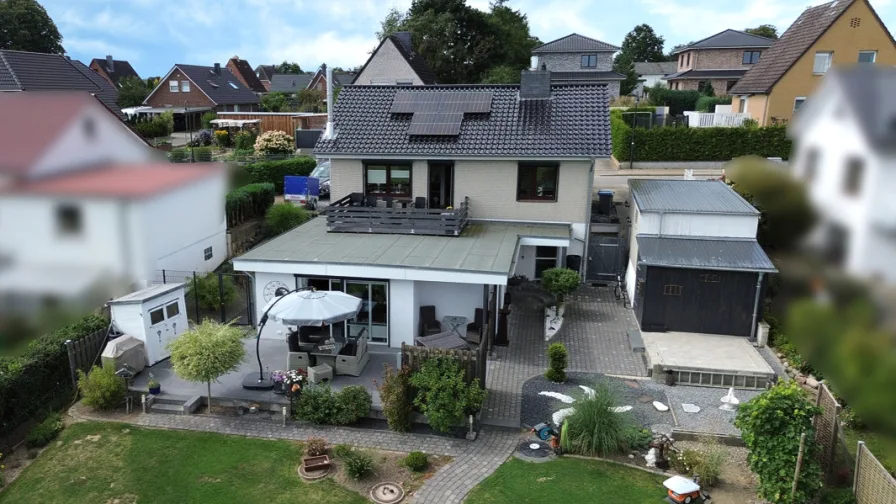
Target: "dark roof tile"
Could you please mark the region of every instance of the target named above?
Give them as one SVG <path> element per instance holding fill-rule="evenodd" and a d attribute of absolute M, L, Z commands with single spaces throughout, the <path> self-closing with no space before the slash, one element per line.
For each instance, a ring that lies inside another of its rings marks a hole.
<path fill-rule="evenodd" d="M 238 57 L 234 57 L 229 60 L 228 65 L 232 63 L 243 79 L 246 83 L 249 89 L 255 92 L 264 93 L 266 89 L 257 76 L 251 67 L 248 61 L 240 59 Z"/>
<path fill-rule="evenodd" d="M 124 60 L 113 60 L 113 65 L 114 71 L 110 70 L 107 65 L 107 60 L 104 58 L 94 58 L 88 66 L 89 67 L 95 63 L 103 69 L 112 81 L 115 86 L 120 86 L 121 79 L 128 77 L 135 77 L 140 78 L 136 71 L 132 67 L 128 61 Z"/>
<path fill-rule="evenodd" d="M 294 93 L 306 89 L 313 76 L 312 74 L 274 74 L 271 78 L 269 92 L 279 92 Z"/>
<path fill-rule="evenodd" d="M 255 104 L 260 103 L 257 95 L 247 88 L 227 69 L 223 67 L 220 70 L 220 75 L 216 75 L 214 67 L 182 64 L 175 64 L 179 69 L 213 101 L 218 105 L 231 104 Z M 163 82 L 159 85 L 168 85 Z"/>
<path fill-rule="evenodd" d="M 532 50 L 534 54 L 554 52 L 615 52 L 621 50 L 620 47 L 574 33 L 561 38 L 541 45 Z"/>
<path fill-rule="evenodd" d="M 708 49 L 737 48 L 764 48 L 772 46 L 775 40 L 732 29 L 728 29 L 714 35 L 692 43 L 673 52 L 673 54 L 677 54 L 681 52 L 693 50 Z"/>
<path fill-rule="evenodd" d="M 680 237 L 637 235 L 639 263 L 650 266 L 710 270 L 748 271 L 753 272 L 777 272 L 776 268 L 756 240 L 695 237 Z"/>

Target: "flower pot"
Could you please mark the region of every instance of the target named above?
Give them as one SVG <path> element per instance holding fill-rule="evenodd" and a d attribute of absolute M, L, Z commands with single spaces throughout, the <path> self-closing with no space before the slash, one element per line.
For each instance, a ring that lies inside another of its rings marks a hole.
<path fill-rule="evenodd" d="M 287 391 L 284 382 L 274 382 L 273 385 L 273 393 L 280 395 L 284 395 Z"/>
<path fill-rule="evenodd" d="M 320 470 L 329 469 L 330 465 L 330 461 L 328 455 L 321 455 L 323 456 L 307 457 L 302 457 L 302 464 L 306 471 L 313 471 Z"/>
<path fill-rule="evenodd" d="M 149 393 L 152 395 L 156 395 L 160 394 L 161 390 L 160 384 L 159 386 L 149 388 Z"/>

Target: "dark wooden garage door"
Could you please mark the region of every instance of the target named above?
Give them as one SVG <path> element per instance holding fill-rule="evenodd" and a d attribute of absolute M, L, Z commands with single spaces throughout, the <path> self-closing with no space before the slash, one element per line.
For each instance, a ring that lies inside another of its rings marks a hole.
<path fill-rule="evenodd" d="M 648 267 L 644 288 L 641 321 L 643 331 L 674 331 L 749 336 L 756 290 L 757 273 L 700 270 Z"/>

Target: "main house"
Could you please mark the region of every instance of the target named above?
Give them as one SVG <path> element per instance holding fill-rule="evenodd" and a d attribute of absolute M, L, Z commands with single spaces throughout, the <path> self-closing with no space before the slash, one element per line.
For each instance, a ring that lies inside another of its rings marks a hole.
<path fill-rule="evenodd" d="M 711 85 L 716 96 L 730 95 L 731 90 L 747 71 L 761 60 L 765 51 L 773 44 L 774 40 L 736 30 L 728 29 L 679 49 L 672 54 L 677 56 L 677 72 L 665 77 L 670 89 L 679 90 L 695 90 L 703 92 L 707 85 Z"/>
<path fill-rule="evenodd" d="M 788 122 L 808 98 L 831 67 L 864 64 L 896 65 L 896 42 L 867 0 L 837 0 L 805 10 L 799 17 L 767 52 L 759 63 L 753 67 L 729 93 L 734 96 L 732 110 L 748 113 L 761 125 Z"/>
<path fill-rule="evenodd" d="M 313 286 L 322 289 L 344 290 L 365 299 L 364 311 L 355 319 L 331 328 L 355 335 L 366 329 L 372 344 L 398 347 L 420 335 L 420 306 L 434 306 L 435 316 L 461 316 L 473 321 L 478 307 L 488 312 L 488 299 L 502 299 L 509 276 L 522 275 L 535 280 L 547 268 L 580 263 L 587 244 L 595 160 L 610 157 L 609 102 L 607 85 L 551 85 L 549 72 L 526 72 L 521 85 L 421 86 L 346 86 L 334 108 L 334 134 L 320 138 L 314 154 L 331 159 L 331 204 L 323 215 L 234 259 L 234 268 L 254 275 L 257 306 L 262 308 L 279 287 Z"/>
<path fill-rule="evenodd" d="M 777 271 L 756 240 L 760 213 L 725 183 L 719 180 L 659 180 L 631 179 L 629 183 L 633 204 L 629 262 L 626 274 L 626 287 L 641 329 L 648 332 L 673 331 L 755 337 L 758 323 L 762 320 L 764 291 L 768 275 Z"/>
<path fill-rule="evenodd" d="M 120 88 L 123 79 L 128 78 L 141 78 L 127 60 L 114 60 L 111 55 L 107 55 L 104 59 L 96 58 L 91 61 L 89 65 L 90 69 L 100 75 L 116 88 Z"/>
<path fill-rule="evenodd" d="M 0 308 L 33 307 L 45 299 L 85 301 L 91 294 L 101 296 L 97 303 L 153 281 L 157 269 L 208 271 L 216 267 L 226 258 L 226 227 L 222 202 L 226 188 L 226 169 L 211 164 L 173 165 L 85 91 L 59 93 L 0 93 L 0 116 L 17 120 L 0 122 L 0 297 Z"/>
<path fill-rule="evenodd" d="M 893 94 L 896 89 L 896 70 L 892 67 L 863 65 L 832 71 L 790 125 L 790 133 L 795 141 L 793 174 L 804 182 L 819 221 L 810 241 L 820 250 L 824 257 L 854 276 L 896 284 L 896 204 L 893 197 L 896 192 L 896 101 Z"/>
<path fill-rule="evenodd" d="M 436 76 L 422 56 L 416 52 L 412 43 L 410 32 L 396 32 L 384 38 L 353 80 L 352 84 L 391 85 L 429 85 L 436 84 Z"/>
<path fill-rule="evenodd" d="M 540 45 L 532 50 L 534 68 L 550 70 L 553 84 L 579 83 L 598 84 L 606 84 L 610 100 L 620 95 L 620 84 L 626 77 L 613 71 L 613 55 L 622 48 L 610 44 L 574 33 L 559 39 Z"/>

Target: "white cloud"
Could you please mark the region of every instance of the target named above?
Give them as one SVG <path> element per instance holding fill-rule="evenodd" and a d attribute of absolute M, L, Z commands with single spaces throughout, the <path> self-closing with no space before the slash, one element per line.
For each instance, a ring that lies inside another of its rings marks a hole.
<path fill-rule="evenodd" d="M 764 24 L 773 24 L 781 31 L 785 30 L 806 7 L 802 2 L 783 2 L 779 0 L 751 0 L 736 6 L 726 2 L 707 1 L 695 6 L 692 1 L 685 5 L 683 1 L 669 0 L 641 0 L 649 13 L 655 16 L 660 16 L 669 33 L 693 41 L 701 39 L 727 29 L 743 29 Z"/>

